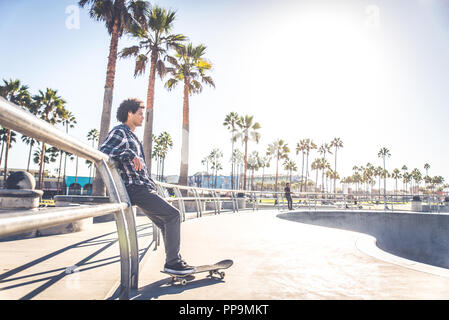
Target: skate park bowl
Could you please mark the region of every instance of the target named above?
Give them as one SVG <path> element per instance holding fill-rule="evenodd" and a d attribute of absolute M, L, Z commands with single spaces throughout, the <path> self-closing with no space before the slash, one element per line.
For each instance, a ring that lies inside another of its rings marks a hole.
<path fill-rule="evenodd" d="M 445 214 L 400 212 L 358 211 L 320 211 L 297 211 L 278 214 L 278 218 L 306 224 L 352 231 L 367 234 L 374 237 L 378 248 L 386 252 L 403 258 L 438 267 L 449 269 L 449 215 Z"/>

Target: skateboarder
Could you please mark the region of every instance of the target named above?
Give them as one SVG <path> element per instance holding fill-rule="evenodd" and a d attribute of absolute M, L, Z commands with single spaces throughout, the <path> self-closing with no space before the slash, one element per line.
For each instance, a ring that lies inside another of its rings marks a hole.
<path fill-rule="evenodd" d="M 288 202 L 288 208 L 289 210 L 293 210 L 292 201 L 291 193 L 290 188 L 290 184 L 288 183 L 286 183 L 286 187 L 284 188 L 285 196 Z"/>
<path fill-rule="evenodd" d="M 156 185 L 148 173 L 143 152 L 142 144 L 134 133 L 135 128 L 141 126 L 144 119 L 144 105 L 142 101 L 135 99 L 127 99 L 120 104 L 117 113 L 117 118 L 122 124 L 115 126 L 109 133 L 107 137 L 99 149 L 118 163 L 118 168 L 130 198 L 131 204 L 139 206 L 155 225 L 161 230 L 165 247 L 166 258 L 166 262 L 164 266 L 164 271 L 181 275 L 190 273 L 194 271 L 194 267 L 188 265 L 180 256 L 180 211 L 156 194 Z"/>

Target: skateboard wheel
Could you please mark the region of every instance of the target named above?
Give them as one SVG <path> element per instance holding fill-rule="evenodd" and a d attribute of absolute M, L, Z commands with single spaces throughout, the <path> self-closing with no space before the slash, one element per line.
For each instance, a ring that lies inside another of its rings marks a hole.
<path fill-rule="evenodd" d="M 182 279 L 180 283 L 182 284 L 180 285 L 184 285 L 182 286 L 186 285 L 187 282 L 186 279 Z"/>
<path fill-rule="evenodd" d="M 221 279 L 224 279 L 225 275 L 225 272 L 220 272 L 219 274 Z"/>

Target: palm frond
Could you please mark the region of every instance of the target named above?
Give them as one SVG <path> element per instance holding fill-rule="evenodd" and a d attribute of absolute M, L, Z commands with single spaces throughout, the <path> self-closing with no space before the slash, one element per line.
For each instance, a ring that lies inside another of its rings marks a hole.
<path fill-rule="evenodd" d="M 125 48 L 119 53 L 119 57 L 121 58 L 136 57 L 138 54 L 140 50 L 140 47 L 138 46 L 134 46 L 126 48 Z"/>
<path fill-rule="evenodd" d="M 177 79 L 173 78 L 170 79 L 166 82 L 164 86 L 166 86 L 164 87 L 170 91 L 174 89 L 177 85 L 180 82 Z"/>
<path fill-rule="evenodd" d="M 145 73 L 146 66 L 148 61 L 148 57 L 145 55 L 141 54 L 137 56 L 135 68 L 134 77 L 136 77 Z"/>

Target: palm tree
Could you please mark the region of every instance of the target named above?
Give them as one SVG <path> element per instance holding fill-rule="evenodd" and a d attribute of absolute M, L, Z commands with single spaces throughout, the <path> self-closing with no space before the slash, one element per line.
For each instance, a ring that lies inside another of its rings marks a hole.
<path fill-rule="evenodd" d="M 43 149 L 39 150 L 39 149 L 35 150 L 34 154 L 33 155 L 33 162 L 39 165 L 41 169 L 42 167 L 42 173 L 44 170 L 45 164 L 47 164 L 51 162 L 56 162 L 58 155 L 58 149 L 54 147 L 50 147 L 50 148 Z M 42 154 L 42 150 L 44 150 L 44 154 Z M 42 186 L 43 188 L 43 184 L 42 182 Z M 43 177 L 43 172 L 42 175 Z"/>
<path fill-rule="evenodd" d="M 288 154 L 290 150 L 287 144 L 284 140 L 280 139 L 278 139 L 268 146 L 267 155 L 269 155 L 276 159 L 276 166 L 275 187 L 275 192 L 277 192 L 278 178 L 278 164 L 280 159 L 286 159 L 288 158 Z"/>
<path fill-rule="evenodd" d="M 271 157 L 269 155 L 265 155 L 265 156 L 261 158 L 262 175 L 261 190 L 262 191 L 263 191 L 264 183 L 264 172 L 266 167 L 270 167 Z"/>
<path fill-rule="evenodd" d="M 152 10 L 146 10 L 143 16 L 144 23 L 132 23 L 128 32 L 140 42 L 137 45 L 123 49 L 120 53 L 121 58 L 133 57 L 136 59 L 134 77 L 144 74 L 149 61 L 150 67 L 147 94 L 146 122 L 145 126 L 143 143 L 144 155 L 146 159 L 150 159 L 152 155 L 152 146 L 154 102 L 155 90 L 156 72 L 162 80 L 166 73 L 166 68 L 164 62 L 167 59 L 175 59 L 168 55 L 168 50 L 178 48 L 183 40 L 184 41 L 188 38 L 180 34 L 171 34 L 173 23 L 176 17 L 176 12 L 171 10 L 167 10 L 157 6 L 153 6 Z M 151 161 L 148 162 L 148 171 L 151 175 Z"/>
<path fill-rule="evenodd" d="M 308 166 L 308 159 L 311 151 L 315 149 L 317 149 L 317 145 L 310 139 L 306 139 L 305 142 L 305 146 L 306 164 L 306 187 L 305 191 L 307 192 L 307 188 L 308 174 L 309 173 Z"/>
<path fill-rule="evenodd" d="M 238 114 L 235 112 L 230 112 L 230 113 L 226 115 L 223 125 L 229 130 L 230 130 L 232 136 L 231 139 L 231 147 L 232 151 L 231 154 L 233 154 L 234 150 L 234 142 L 236 141 L 236 137 L 235 133 L 237 132 L 237 128 L 239 125 L 240 118 Z M 235 162 L 231 160 L 231 189 L 234 189 L 234 168 Z"/>
<path fill-rule="evenodd" d="M 408 184 L 411 180 L 412 176 L 410 173 L 406 172 L 404 172 L 402 176 L 403 178 L 403 182 L 405 185 L 405 192 L 407 193 L 408 189 L 407 191 L 408 187 L 407 189 Z"/>
<path fill-rule="evenodd" d="M 415 182 L 418 188 L 418 195 L 419 193 L 419 187 L 420 183 L 423 179 L 421 172 L 416 168 L 414 168 L 411 173 L 412 177 L 412 178 Z"/>
<path fill-rule="evenodd" d="M 153 149 L 153 155 L 152 153 L 153 158 L 156 158 L 157 164 L 157 175 L 159 180 L 163 182 L 164 174 L 164 169 L 165 159 L 169 149 L 173 148 L 173 142 L 170 134 L 166 132 L 162 132 L 157 138 L 153 134 L 153 139 L 155 143 L 155 147 Z"/>
<path fill-rule="evenodd" d="M 381 156 L 383 159 L 383 166 L 384 172 L 386 171 L 385 166 L 385 158 L 391 156 L 390 152 L 386 147 L 382 147 L 379 151 L 378 154 L 379 159 Z M 384 175 L 384 202 L 386 207 L 386 175 Z"/>
<path fill-rule="evenodd" d="M 7 144 L 7 142 L 9 137 L 9 148 L 11 148 L 13 143 L 17 142 L 16 141 L 16 134 L 15 132 L 5 128 L 1 128 L 3 129 L 0 129 L 0 140 L 2 143 L 2 145 L 0 153 L 0 165 L 1 165 L 3 157 L 3 152 L 5 144 Z"/>
<path fill-rule="evenodd" d="M 428 176 L 428 170 L 430 169 L 430 165 L 427 163 L 425 163 L 424 168 L 426 171 L 426 176 Z"/>
<path fill-rule="evenodd" d="M 257 151 L 253 151 L 250 155 L 248 159 L 248 170 L 250 170 L 252 174 L 251 175 L 251 181 L 250 186 L 251 184 L 251 190 L 254 190 L 254 172 L 259 170 L 262 166 L 262 159 Z"/>
<path fill-rule="evenodd" d="M 240 189 L 241 181 L 241 177 L 240 179 L 241 173 L 241 166 L 243 165 L 244 161 L 244 154 L 238 149 L 234 149 L 234 151 L 231 157 L 231 162 L 235 163 L 236 165 L 236 170 L 237 181 L 236 185 L 237 189 Z"/>
<path fill-rule="evenodd" d="M 30 145 L 28 160 L 27 165 L 27 171 L 29 172 L 31 156 L 32 150 L 34 145 L 39 142 L 37 140 L 30 137 L 28 137 L 24 135 L 22 135 L 21 139 L 25 144 Z M 31 101 L 27 106 L 28 111 L 36 116 L 39 114 L 39 108 L 35 101 Z"/>
<path fill-rule="evenodd" d="M 302 164 L 301 175 L 301 179 L 300 192 L 302 192 L 303 183 L 304 175 L 304 158 L 306 151 L 307 146 L 307 142 L 306 139 L 302 139 L 296 146 L 296 155 L 298 155 L 300 151 L 302 154 Z"/>
<path fill-rule="evenodd" d="M 65 101 L 61 97 L 57 95 L 57 90 L 47 88 L 45 92 L 39 90 L 39 94 L 33 97 L 36 103 L 42 120 L 54 125 L 63 121 L 67 115 L 67 111 L 65 108 Z M 44 160 L 45 150 L 45 143 L 42 143 L 42 148 L 40 153 L 41 159 L 39 163 L 40 164 L 39 175 L 39 188 L 43 187 L 42 186 L 42 180 Z"/>
<path fill-rule="evenodd" d="M 105 140 L 109 130 L 111 119 L 111 113 L 115 75 L 116 71 L 116 65 L 118 50 L 118 43 L 119 39 L 123 34 L 131 26 L 131 22 L 136 21 L 143 24 L 146 20 L 143 18 L 144 14 L 149 8 L 149 4 L 147 1 L 135 0 L 79 0 L 78 5 L 83 8 L 88 6 L 90 17 L 95 20 L 104 22 L 108 31 L 111 36 L 108 59 L 102 112 L 99 139 L 100 145 Z M 96 179 L 93 191 L 94 195 L 103 195 L 105 191 L 103 183 L 101 179 Z"/>
<path fill-rule="evenodd" d="M 220 160 L 223 156 L 223 152 L 216 148 L 212 150 L 208 157 L 211 164 L 211 168 L 214 173 L 215 170 L 214 177 L 215 177 L 214 182 L 214 186 L 216 189 L 217 185 L 217 178 L 218 170 L 220 170 L 222 169 L 222 165 L 220 161 Z"/>
<path fill-rule="evenodd" d="M 396 196 L 397 188 L 397 180 L 401 178 L 402 178 L 402 176 L 399 169 L 397 168 L 395 168 L 392 173 L 392 178 L 395 179 L 395 194 Z"/>
<path fill-rule="evenodd" d="M 286 158 L 283 164 L 285 170 L 289 171 L 290 179 L 289 177 L 290 186 L 292 182 L 292 172 L 295 171 L 295 172 L 297 171 L 297 167 L 296 163 L 292 160 L 287 158 L 287 160 Z"/>
<path fill-rule="evenodd" d="M 403 187 L 405 191 L 405 193 L 407 193 L 407 189 L 405 185 L 405 181 L 404 176 L 407 172 L 408 168 L 406 165 L 403 165 L 401 169 L 404 172 L 402 173 L 403 179 Z"/>
<path fill-rule="evenodd" d="M 67 111 L 64 115 L 63 117 L 62 124 L 66 129 L 66 134 L 68 134 L 69 128 L 73 129 L 76 123 L 77 125 L 77 122 L 75 116 L 69 111 Z M 62 160 L 62 156 L 64 153 L 64 161 L 63 180 L 65 183 L 66 179 L 66 170 L 67 158 L 68 156 L 71 162 L 74 158 L 73 154 L 70 153 L 65 151 L 61 150 L 60 167 L 58 176 L 58 180 L 57 187 L 59 191 L 60 181 L 60 176 Z"/>
<path fill-rule="evenodd" d="M 176 47 L 176 59 L 171 59 L 167 60 L 175 67 L 165 69 L 174 76 L 166 82 L 165 87 L 169 90 L 174 89 L 177 84 L 182 81 L 184 85 L 183 110 L 182 133 L 181 162 L 179 179 L 178 183 L 182 185 L 187 185 L 188 175 L 189 141 L 189 127 L 190 123 L 189 112 L 189 95 L 202 92 L 203 87 L 202 83 L 215 87 L 215 85 L 211 77 L 206 75 L 207 71 L 211 70 L 212 64 L 203 57 L 207 48 L 203 45 L 194 46 L 190 42 L 187 46 Z"/>
<path fill-rule="evenodd" d="M 28 91 L 28 86 L 24 85 L 18 79 L 14 80 L 10 79 L 9 81 L 3 80 L 4 84 L 0 86 L 0 96 L 13 103 L 22 106 L 29 108 L 31 101 L 31 97 Z M 7 176 L 8 161 L 9 151 L 11 144 L 11 136 L 12 134 L 10 129 L 7 129 L 5 157 L 4 174 L 4 180 L 6 180 Z"/>
<path fill-rule="evenodd" d="M 312 172 L 314 170 L 316 171 L 315 188 L 317 188 L 318 184 L 318 174 L 321 167 L 321 164 L 322 158 L 316 158 L 311 164 L 311 168 Z M 315 190 L 316 192 L 316 189 Z"/>
<path fill-rule="evenodd" d="M 334 193 L 336 193 L 336 182 L 337 178 L 336 178 L 338 174 L 337 173 L 337 152 L 339 148 L 343 148 L 343 142 L 339 137 L 335 137 L 331 142 L 330 146 L 335 148 L 334 154 L 335 160 L 334 172 L 336 173 L 334 181 Z"/>
<path fill-rule="evenodd" d="M 244 156 L 244 165 L 243 186 L 243 190 L 246 190 L 246 177 L 247 171 L 248 149 L 248 143 L 250 139 L 258 143 L 260 139 L 260 133 L 256 131 L 262 128 L 258 122 L 253 122 L 253 116 L 245 115 L 246 116 L 241 116 L 239 121 L 237 124 L 240 129 L 235 138 L 241 139 L 242 143 L 245 147 Z"/>
<path fill-rule="evenodd" d="M 87 137 L 88 141 L 92 141 L 92 148 L 95 148 L 95 143 L 98 143 L 99 137 L 99 132 L 96 128 L 92 129 L 88 132 Z M 89 171 L 89 185 L 91 182 L 92 173 L 93 165 L 92 167 L 92 162 L 88 160 L 86 160 L 87 165 L 88 163 Z M 58 180 L 59 182 L 59 177 Z"/>

